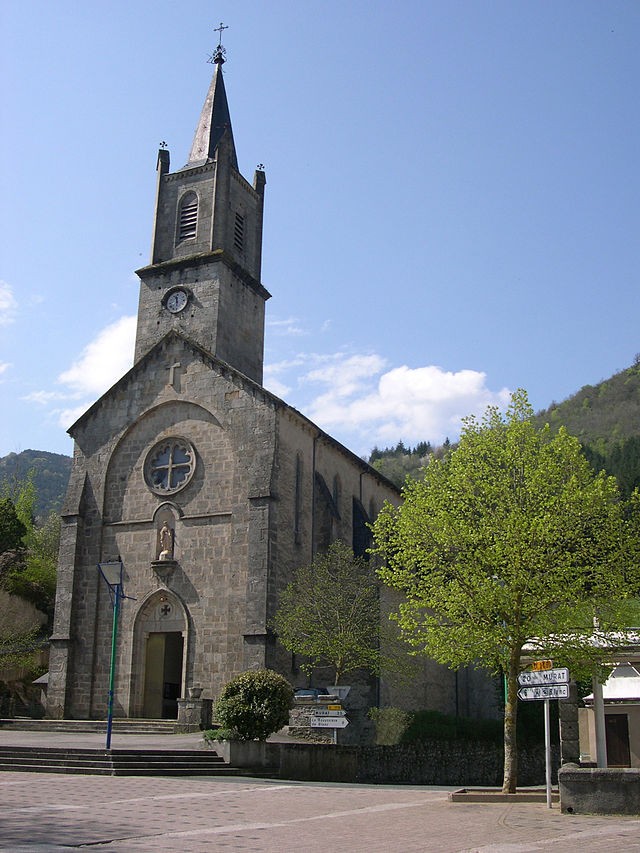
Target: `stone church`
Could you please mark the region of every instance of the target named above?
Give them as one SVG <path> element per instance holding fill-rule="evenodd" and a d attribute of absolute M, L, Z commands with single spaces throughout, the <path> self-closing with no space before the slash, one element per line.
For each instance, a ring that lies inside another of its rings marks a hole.
<path fill-rule="evenodd" d="M 73 469 L 64 507 L 54 631 L 51 641 L 48 714 L 56 718 L 105 719 L 113 622 L 109 588 L 100 575 L 97 564 L 122 561 L 125 592 L 118 629 L 114 714 L 123 717 L 176 718 L 180 701 L 200 688 L 205 698 L 215 698 L 228 679 L 246 669 L 268 667 L 280 671 L 295 684 L 305 683 L 290 655 L 278 644 L 269 627 L 281 592 L 295 569 L 340 537 L 361 554 L 368 545 L 368 525 L 386 499 L 398 503 L 399 492 L 374 469 L 262 386 L 265 304 L 270 295 L 260 280 L 265 174 L 259 166 L 250 184 L 239 172 L 223 75 L 224 49 L 219 47 L 213 58 L 215 69 L 186 165 L 171 172 L 169 150 L 159 150 L 151 264 L 137 271 L 140 287 L 134 366 L 69 429 L 74 441 Z M 422 699 L 435 690 L 439 700 L 427 703 L 448 712 L 458 707 L 457 677 L 434 665 L 425 667 L 425 683 L 409 705 L 426 708 Z"/>

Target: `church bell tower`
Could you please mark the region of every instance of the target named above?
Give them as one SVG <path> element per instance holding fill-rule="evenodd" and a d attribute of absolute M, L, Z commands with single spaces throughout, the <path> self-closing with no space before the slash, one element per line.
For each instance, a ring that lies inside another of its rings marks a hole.
<path fill-rule="evenodd" d="M 135 351 L 136 362 L 173 328 L 201 347 L 258 383 L 262 384 L 265 304 L 270 295 L 260 282 L 265 175 L 261 165 L 256 169 L 252 185 L 239 173 L 222 69 L 225 59 L 225 50 L 220 42 L 211 59 L 215 70 L 196 130 L 187 165 L 171 173 L 169 152 L 164 146 L 159 150 L 157 165 L 157 190 L 151 264 L 137 271 L 141 282 Z"/>

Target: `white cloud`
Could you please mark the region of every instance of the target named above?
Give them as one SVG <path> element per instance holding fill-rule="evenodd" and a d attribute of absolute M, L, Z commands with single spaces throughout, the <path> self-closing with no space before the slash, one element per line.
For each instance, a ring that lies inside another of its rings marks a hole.
<path fill-rule="evenodd" d="M 14 296 L 11 286 L 7 283 L 0 280 L 0 325 L 9 325 L 15 321 L 17 310 L 17 302 Z"/>
<path fill-rule="evenodd" d="M 66 430 L 77 421 L 80 416 L 88 409 L 93 401 L 91 401 L 73 408 L 62 409 L 57 412 L 58 425 Z"/>
<path fill-rule="evenodd" d="M 267 324 L 268 328 L 272 330 L 277 336 L 302 336 L 308 333 L 300 324 L 300 321 L 294 317 L 290 317 L 285 319 L 268 319 Z"/>
<path fill-rule="evenodd" d="M 381 357 L 375 354 L 361 355 L 349 355 L 337 354 L 331 357 L 331 362 L 309 371 L 303 379 L 307 382 L 314 382 L 331 386 L 327 396 L 342 399 L 362 392 L 363 384 L 379 373 L 386 365 L 386 361 Z"/>
<path fill-rule="evenodd" d="M 53 401 L 67 399 L 68 395 L 57 392 L 36 391 L 24 396 L 22 399 L 26 401 L 35 403 L 42 406 L 46 406 Z"/>
<path fill-rule="evenodd" d="M 425 439 L 438 445 L 448 437 L 453 441 L 458 438 L 462 418 L 472 414 L 482 414 L 488 405 L 506 406 L 511 395 L 508 389 L 493 391 L 487 387 L 487 376 L 482 372 L 469 369 L 452 372 L 433 365 L 415 368 L 404 366 L 393 368 L 382 373 L 386 361 L 377 355 L 344 356 L 338 355 L 330 365 L 309 371 L 305 377 L 307 382 L 325 386 L 325 390 L 313 398 L 305 414 L 327 431 L 346 432 L 359 446 L 352 449 L 364 453 L 375 445 L 395 444 L 400 438 L 408 445 Z"/>
<path fill-rule="evenodd" d="M 265 375 L 271 376 L 275 376 L 291 370 L 291 369 L 304 366 L 315 357 L 305 354 L 300 354 L 292 358 L 268 364 L 264 368 Z"/>
<path fill-rule="evenodd" d="M 12 367 L 12 364 L 8 362 L 0 362 L 0 376 L 7 371 Z"/>
<path fill-rule="evenodd" d="M 273 394 L 281 399 L 285 399 L 291 390 L 290 386 L 282 382 L 276 377 L 272 375 L 267 376 L 265 370 L 264 384 L 265 388 Z"/>
<path fill-rule="evenodd" d="M 136 318 L 132 316 L 125 316 L 103 329 L 94 340 L 82 352 L 78 360 L 73 363 L 70 368 L 59 375 L 58 382 L 69 387 L 71 391 L 77 394 L 97 396 L 103 393 L 132 367 L 136 325 Z"/>

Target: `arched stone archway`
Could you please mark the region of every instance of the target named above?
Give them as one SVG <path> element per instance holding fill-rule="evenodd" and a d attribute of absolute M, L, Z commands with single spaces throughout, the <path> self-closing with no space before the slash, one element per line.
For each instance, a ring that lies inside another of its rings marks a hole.
<path fill-rule="evenodd" d="M 135 716 L 151 719 L 176 719 L 178 710 L 177 699 L 184 695 L 188 630 L 188 618 L 184 605 L 177 596 L 168 590 L 161 589 L 151 595 L 141 606 L 135 620 L 132 676 L 133 680 L 132 691 Z"/>

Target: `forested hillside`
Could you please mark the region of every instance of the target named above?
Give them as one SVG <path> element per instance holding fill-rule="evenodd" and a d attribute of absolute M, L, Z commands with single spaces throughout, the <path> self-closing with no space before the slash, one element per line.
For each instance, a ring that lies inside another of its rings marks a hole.
<path fill-rule="evenodd" d="M 624 496 L 628 496 L 635 487 L 640 486 L 640 356 L 637 356 L 633 365 L 596 385 L 588 385 L 560 404 L 553 404 L 547 409 L 537 414 L 537 418 L 540 423 L 548 422 L 555 432 L 561 425 L 580 440 L 587 456 L 596 470 L 603 469 L 617 478 L 619 485 Z"/>
<path fill-rule="evenodd" d="M 595 385 L 586 385 L 576 393 L 560 404 L 552 403 L 549 408 L 540 412 L 537 416 L 540 421 L 547 422 L 554 428 L 563 425 L 584 444 L 603 454 L 608 453 L 613 447 L 626 439 L 640 434 L 640 356 L 634 365 Z"/>
<path fill-rule="evenodd" d="M 41 518 L 45 518 L 51 510 L 60 511 L 70 475 L 72 460 L 69 456 L 42 451 L 26 450 L 19 453 L 11 453 L 0 459 L 0 486 L 5 486 L 11 492 L 16 484 L 25 483 L 30 471 L 34 471 L 33 483 L 36 491 L 35 514 Z"/>

